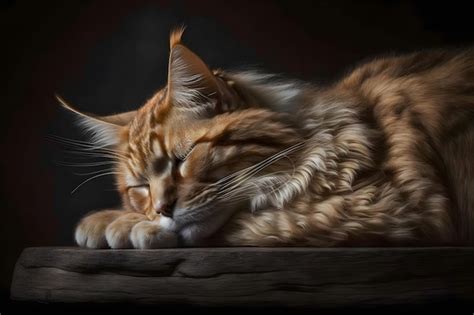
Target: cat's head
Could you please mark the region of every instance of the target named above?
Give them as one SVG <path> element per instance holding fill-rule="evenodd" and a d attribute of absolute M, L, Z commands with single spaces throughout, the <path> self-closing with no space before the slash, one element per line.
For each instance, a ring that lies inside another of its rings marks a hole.
<path fill-rule="evenodd" d="M 104 148 L 115 155 L 118 162 L 116 180 L 126 208 L 145 213 L 151 219 L 160 214 L 166 218 L 162 222 L 166 227 L 179 230 L 187 226 L 203 224 L 205 233 L 210 234 L 233 212 L 244 207 L 249 209 L 249 202 L 258 203 L 258 195 L 274 193 L 293 170 L 291 155 L 299 147 L 300 139 L 296 130 L 288 121 L 286 115 L 266 108 L 259 103 L 259 97 L 246 92 L 244 88 L 220 71 L 211 71 L 199 57 L 181 43 L 182 29 L 172 33 L 167 85 L 160 90 L 143 106 L 135 111 L 112 116 L 103 117 L 82 113 L 62 102 L 64 106 L 78 115 L 83 126 L 94 134 L 92 140 L 97 147 Z"/>

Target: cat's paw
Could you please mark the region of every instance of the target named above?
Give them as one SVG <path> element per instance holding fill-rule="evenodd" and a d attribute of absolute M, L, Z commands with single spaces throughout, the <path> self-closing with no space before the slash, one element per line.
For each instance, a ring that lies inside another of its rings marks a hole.
<path fill-rule="evenodd" d="M 81 220 L 76 228 L 75 233 L 75 240 L 78 245 L 82 247 L 98 249 L 101 248 L 107 248 L 108 244 L 106 239 L 105 232 L 108 225 L 124 213 L 124 211 L 118 210 L 105 210 L 96 212 L 85 217 Z"/>
<path fill-rule="evenodd" d="M 130 236 L 130 239 L 132 243 L 134 248 L 144 249 L 161 248 L 177 247 L 178 243 L 178 238 L 176 234 L 172 232 L 163 230 L 160 226 L 158 221 L 157 220 L 153 221 L 145 221 L 137 223 L 132 229 Z"/>
<path fill-rule="evenodd" d="M 114 249 L 127 248 L 133 248 L 132 243 L 130 239 L 130 234 L 133 227 L 138 223 L 142 221 L 148 220 L 146 216 L 142 214 L 134 212 L 130 212 L 120 216 L 107 226 L 105 233 L 105 237 L 107 242 L 110 247 Z"/>

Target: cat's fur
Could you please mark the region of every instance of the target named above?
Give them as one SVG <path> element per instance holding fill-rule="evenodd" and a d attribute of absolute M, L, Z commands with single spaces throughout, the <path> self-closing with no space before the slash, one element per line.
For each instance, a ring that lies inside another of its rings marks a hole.
<path fill-rule="evenodd" d="M 474 240 L 474 56 L 473 50 L 420 52 L 399 57 L 381 58 L 361 66 L 333 86 L 322 88 L 254 72 L 228 73 L 220 70 L 211 71 L 202 60 L 181 43 L 182 30 L 172 32 L 168 84 L 137 111 L 105 117 L 84 114 L 62 103 L 79 115 L 84 126 L 93 133 L 94 147 L 100 152 L 115 156 L 118 188 L 123 198 L 123 210 L 100 211 L 86 216 L 76 228 L 76 241 L 81 246 L 96 248 L 150 248 L 182 245 L 334 246 L 473 244 Z"/>

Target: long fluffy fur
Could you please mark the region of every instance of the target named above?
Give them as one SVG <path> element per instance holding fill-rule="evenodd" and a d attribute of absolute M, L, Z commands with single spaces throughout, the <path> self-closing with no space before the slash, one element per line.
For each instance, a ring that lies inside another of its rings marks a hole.
<path fill-rule="evenodd" d="M 123 220 L 129 225 L 114 224 L 105 237 L 101 233 L 115 216 L 95 214 L 96 219 L 87 216 L 78 227 L 78 242 L 85 246 L 103 245 L 105 239 L 115 247 L 131 246 L 117 241 L 133 233 L 137 247 L 164 246 L 163 240 L 175 238 L 173 233 L 179 234 L 187 245 L 316 246 L 433 245 L 474 243 L 474 162 L 474 54 L 473 50 L 423 52 L 397 57 L 381 58 L 361 66 L 332 86 L 325 88 L 257 72 L 233 72 L 217 71 L 212 74 L 200 59 L 181 44 L 182 30 L 171 35 L 170 83 L 138 111 L 122 131 L 128 137 L 120 139 L 118 147 L 127 159 L 119 165 L 117 181 L 126 209 L 143 213 Z M 163 200 L 176 203 L 173 216 L 157 223 L 132 226 L 132 220 L 160 220 L 156 205 Z M 157 233 L 157 241 L 148 233 Z M 129 190 L 138 185 L 145 188 Z"/>
<path fill-rule="evenodd" d="M 457 52 L 436 51 L 378 60 L 361 67 L 332 88 L 320 91 L 302 90 L 298 96 L 302 103 L 292 105 L 300 108 L 295 112 L 308 138 L 308 148 L 303 152 L 296 172 L 279 193 L 264 195 L 267 200 L 258 202 L 275 207 L 264 208 L 257 216 L 241 212 L 228 228 L 234 231 L 223 236 L 230 244 L 259 245 L 305 245 L 328 246 L 346 244 L 421 244 L 472 243 L 474 227 L 472 198 L 468 191 L 474 191 L 472 175 L 473 163 L 471 157 L 474 151 L 472 120 L 461 118 L 467 114 L 472 118 L 474 99 L 473 89 L 474 61 L 473 51 Z M 271 88 L 272 82 L 268 88 L 259 80 L 264 96 Z M 456 140 L 448 136 L 453 133 L 461 133 Z M 463 179 L 459 173 L 459 168 L 465 170 Z M 364 173 L 371 175 L 364 179 Z"/>

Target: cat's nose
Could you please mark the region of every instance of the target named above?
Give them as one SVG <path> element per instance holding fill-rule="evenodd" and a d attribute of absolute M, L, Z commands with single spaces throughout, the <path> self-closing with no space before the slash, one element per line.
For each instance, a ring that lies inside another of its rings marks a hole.
<path fill-rule="evenodd" d="M 171 217 L 173 213 L 175 202 L 176 201 L 158 201 L 155 207 L 155 209 L 157 213 L 163 215 L 161 216 Z"/>

